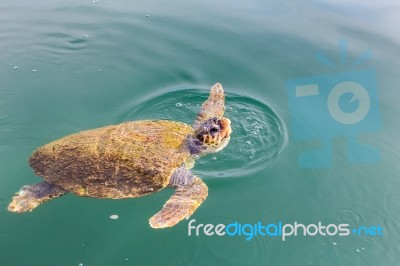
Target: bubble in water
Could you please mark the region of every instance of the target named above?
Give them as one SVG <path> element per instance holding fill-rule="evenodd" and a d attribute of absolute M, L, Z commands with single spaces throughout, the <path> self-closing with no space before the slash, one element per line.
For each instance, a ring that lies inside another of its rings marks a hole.
<path fill-rule="evenodd" d="M 15 67 L 12 69 L 16 70 L 20 67 L 16 66 L 13 66 Z"/>
<path fill-rule="evenodd" d="M 119 218 L 119 216 L 115 214 L 114 214 L 110 216 L 110 220 L 111 219 L 115 220 Z"/>
<path fill-rule="evenodd" d="M 32 69 L 32 72 L 37 72 L 37 69 Z"/>
<path fill-rule="evenodd" d="M 79 266 L 83 266 L 83 263 L 79 263 Z"/>
<path fill-rule="evenodd" d="M 178 108 L 181 108 L 183 106 L 182 103 L 177 103 L 174 105 Z"/>
<path fill-rule="evenodd" d="M 212 157 L 212 160 L 217 160 L 217 158 L 216 157 Z"/>
<path fill-rule="evenodd" d="M 146 18 L 149 18 L 151 16 L 148 14 L 147 13 Z"/>
<path fill-rule="evenodd" d="M 83 37 L 88 38 L 90 36 L 88 34 L 84 34 Z"/>
<path fill-rule="evenodd" d="M 358 253 L 361 251 L 358 249 L 354 250 Z"/>
<path fill-rule="evenodd" d="M 92 3 L 99 3 L 101 1 L 97 0 L 93 0 Z"/>
<path fill-rule="evenodd" d="M 335 246 L 338 244 L 335 242 L 331 243 Z"/>

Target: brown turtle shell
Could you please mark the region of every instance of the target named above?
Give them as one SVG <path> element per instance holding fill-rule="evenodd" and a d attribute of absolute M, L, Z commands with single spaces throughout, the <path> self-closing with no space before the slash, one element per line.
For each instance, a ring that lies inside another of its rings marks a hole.
<path fill-rule="evenodd" d="M 174 170 L 182 165 L 190 155 L 186 140 L 188 135 L 193 133 L 192 127 L 183 123 L 164 120 L 152 121 L 148 120 L 123 123 L 119 125 L 107 126 L 70 135 L 40 147 L 30 156 L 29 163 L 37 175 L 41 176 L 47 181 L 63 188 L 78 195 L 100 198 L 121 198 L 136 197 L 155 192 L 167 186 Z"/>

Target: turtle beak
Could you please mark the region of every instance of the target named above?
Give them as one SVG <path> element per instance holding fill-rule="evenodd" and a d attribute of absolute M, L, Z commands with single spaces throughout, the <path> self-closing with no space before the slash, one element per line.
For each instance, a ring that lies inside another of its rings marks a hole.
<path fill-rule="evenodd" d="M 220 126 L 220 134 L 221 138 L 225 138 L 229 137 L 232 132 L 231 126 L 231 122 L 228 118 L 222 117 L 218 122 Z"/>

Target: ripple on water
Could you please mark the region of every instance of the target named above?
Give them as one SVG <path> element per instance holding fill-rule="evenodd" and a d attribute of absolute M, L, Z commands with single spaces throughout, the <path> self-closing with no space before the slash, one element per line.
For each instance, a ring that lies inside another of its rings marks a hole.
<path fill-rule="evenodd" d="M 287 134 L 285 125 L 272 108 L 265 103 L 249 97 L 227 93 L 226 98 L 226 107 L 225 116 L 231 120 L 233 131 L 229 145 L 221 152 L 203 157 L 197 160 L 194 171 L 204 177 L 214 176 L 223 177 L 237 177 L 256 172 L 269 166 L 277 160 L 287 141 Z M 201 104 L 207 99 L 209 90 L 177 90 L 170 92 L 156 94 L 148 98 L 135 108 L 127 111 L 124 120 L 153 119 L 167 119 L 185 122 L 191 125 L 199 110 Z"/>
<path fill-rule="evenodd" d="M 44 40 L 49 43 L 47 45 L 52 53 L 57 54 L 68 54 L 68 53 L 83 49 L 86 47 L 88 41 L 89 35 L 84 33 L 63 33 L 53 32 L 51 33 L 45 33 Z"/>
<path fill-rule="evenodd" d="M 400 201 L 400 197 L 399 188 L 397 187 L 390 187 L 392 188 L 388 189 L 385 195 L 384 204 L 385 215 L 398 227 L 400 226 L 400 215 L 399 210 L 400 204 L 399 206 Z"/>
<path fill-rule="evenodd" d="M 350 225 L 349 227 L 351 228 L 355 228 L 359 226 L 365 225 L 365 218 L 360 214 L 355 211 L 348 209 L 340 209 L 336 214 L 336 216 L 337 220 L 341 223 L 346 223 Z"/>

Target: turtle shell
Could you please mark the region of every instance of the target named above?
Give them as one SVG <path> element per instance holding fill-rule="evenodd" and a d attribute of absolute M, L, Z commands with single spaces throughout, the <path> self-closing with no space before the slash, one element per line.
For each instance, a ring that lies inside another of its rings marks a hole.
<path fill-rule="evenodd" d="M 30 157 L 29 162 L 37 175 L 41 176 L 47 181 L 63 188 L 78 195 L 100 198 L 119 198 L 136 197 L 158 191 L 168 185 L 170 177 L 175 169 L 181 166 L 190 155 L 186 141 L 188 135 L 193 133 L 192 127 L 183 123 L 164 120 L 149 121 L 136 121 L 90 130 L 67 136 L 38 148 Z"/>

